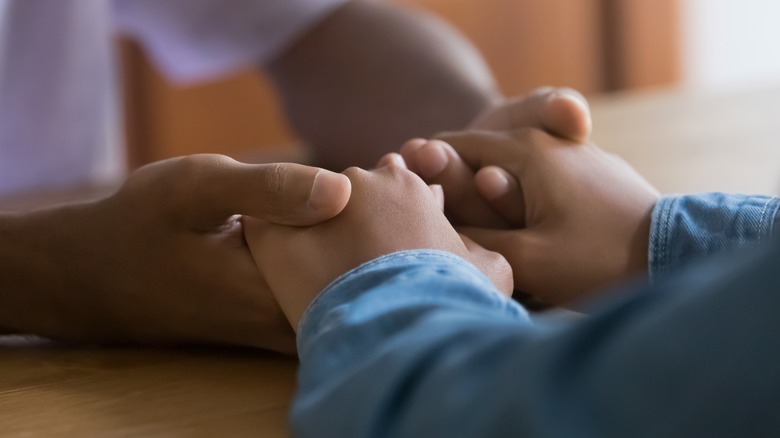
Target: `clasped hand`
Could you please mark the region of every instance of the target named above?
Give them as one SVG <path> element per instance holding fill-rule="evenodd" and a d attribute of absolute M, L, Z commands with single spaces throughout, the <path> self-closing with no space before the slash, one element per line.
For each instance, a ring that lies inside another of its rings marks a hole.
<path fill-rule="evenodd" d="M 14 333 L 32 333 L 70 341 L 160 344 L 223 344 L 261 347 L 286 352 L 294 352 L 294 335 L 287 320 L 295 326 L 304 309 L 322 288 L 342 273 L 380 255 L 407 249 L 440 249 L 468 259 L 489 276 L 500 291 L 509 294 L 514 287 L 556 304 L 569 304 L 589 295 L 599 287 L 646 269 L 648 221 L 658 193 L 624 162 L 586 142 L 591 126 L 585 99 L 569 90 L 544 89 L 498 106 L 477 119 L 469 131 L 443 134 L 436 140 L 411 140 L 397 153 L 384 157 L 375 171 L 350 169 L 342 175 L 296 164 L 245 165 L 223 156 L 199 155 L 162 161 L 136 170 L 117 193 L 103 200 L 4 217 L 1 229 L 15 264 L 8 269 L 2 283 L 7 291 L 0 312 L 0 325 Z"/>
<path fill-rule="evenodd" d="M 293 327 L 297 325 L 306 307 L 330 281 L 352 268 L 384 254 L 405 249 L 438 249 L 454 253 L 472 262 L 491 278 L 500 291 L 522 290 L 555 305 L 572 305 L 607 285 L 646 271 L 650 214 L 658 196 L 654 188 L 638 175 L 627 163 L 587 142 L 591 127 L 589 110 L 582 96 L 570 90 L 542 89 L 489 111 L 472 125 L 469 131 L 442 134 L 435 140 L 412 139 L 398 153 L 385 156 L 373 172 L 354 168 L 345 171 L 353 186 L 352 197 L 341 215 L 317 226 L 304 229 L 244 219 L 245 234 L 254 258 Z"/>
<path fill-rule="evenodd" d="M 4 327 L 15 333 L 32 333 L 61 340 L 103 343 L 179 344 L 211 344 L 253 346 L 291 353 L 295 350 L 294 336 L 264 278 L 259 273 L 244 240 L 239 213 L 286 225 L 311 225 L 334 217 L 345 207 L 351 191 L 347 177 L 320 169 L 293 164 L 249 165 L 219 155 L 196 155 L 153 163 L 134 172 L 117 193 L 103 200 L 28 213 L 13 221 L 14 232 L 8 234 L 25 240 L 13 258 L 34 274 L 24 276 L 21 268 L 9 271 L 5 282 L 13 292 L 0 310 Z"/>
<path fill-rule="evenodd" d="M 574 91 L 544 89 L 531 94 L 525 101 L 537 101 L 540 107 L 530 113 L 527 106 L 508 105 L 497 112 L 515 114 L 501 126 L 496 124 L 494 115 L 478 121 L 469 132 L 441 133 L 435 141 L 413 140 L 404 145 L 401 152 L 407 163 L 429 183 L 443 185 L 448 215 L 459 231 L 484 247 L 505 255 L 513 269 L 515 288 L 555 305 L 573 306 L 609 286 L 646 272 L 651 214 L 659 193 L 625 161 L 587 141 L 591 126 L 589 110 L 583 98 Z M 529 113 L 546 116 L 546 131 L 527 123 Z"/>

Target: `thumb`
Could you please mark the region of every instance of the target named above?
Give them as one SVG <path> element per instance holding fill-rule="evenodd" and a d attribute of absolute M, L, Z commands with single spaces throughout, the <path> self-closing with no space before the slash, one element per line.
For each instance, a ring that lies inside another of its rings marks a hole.
<path fill-rule="evenodd" d="M 579 143 L 585 143 L 592 132 L 592 120 L 589 106 L 586 99 L 578 92 L 572 89 L 564 88 L 557 90 L 546 98 L 541 117 L 543 127 L 559 137 Z"/>
<path fill-rule="evenodd" d="M 544 130 L 551 134 L 579 143 L 585 142 L 590 135 L 592 127 L 592 121 L 589 107 L 586 99 L 578 91 L 568 88 L 543 87 L 535 90 L 524 96 L 509 99 L 502 105 L 489 111 L 472 123 L 471 128 L 482 130 L 510 130 L 522 128 L 535 128 Z"/>
<path fill-rule="evenodd" d="M 329 219 L 341 212 L 348 202 L 351 192 L 351 183 L 346 176 L 318 168 L 289 163 L 279 163 L 254 165 L 241 163 L 225 156 L 201 156 L 188 172 L 184 172 L 182 177 L 193 179 L 184 183 L 188 190 L 180 196 L 184 211 L 200 226 L 220 225 L 228 217 L 238 214 L 254 217 L 276 224 L 304 226 L 316 224 Z"/>

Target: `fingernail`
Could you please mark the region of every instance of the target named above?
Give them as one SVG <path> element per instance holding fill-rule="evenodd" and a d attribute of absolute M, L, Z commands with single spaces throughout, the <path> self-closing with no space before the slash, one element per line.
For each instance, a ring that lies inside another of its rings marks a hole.
<path fill-rule="evenodd" d="M 420 158 L 418 164 L 421 176 L 425 178 L 433 178 L 442 172 L 446 167 L 448 163 L 448 156 L 442 145 L 435 142 L 430 142 L 419 150 Z"/>
<path fill-rule="evenodd" d="M 589 113 L 590 110 L 587 101 L 580 95 L 576 93 L 570 91 L 564 90 L 558 90 L 551 95 L 550 100 L 562 99 L 570 101 L 578 106 L 585 113 Z"/>
<path fill-rule="evenodd" d="M 324 170 L 320 170 L 315 177 L 312 189 L 310 193 L 309 202 L 310 206 L 316 209 L 329 209 L 340 204 L 343 200 L 345 191 L 350 183 L 349 178 L 344 175 Z"/>
<path fill-rule="evenodd" d="M 593 122 L 588 103 L 579 93 L 563 89 L 557 91 L 550 96 L 547 104 L 557 101 L 566 101 L 574 105 L 578 110 L 581 115 L 581 119 L 577 118 L 583 122 L 583 126 L 570 127 L 563 132 L 558 133 L 575 140 L 583 141 L 587 138 L 592 130 L 592 126 Z"/>
<path fill-rule="evenodd" d="M 483 196 L 489 200 L 494 200 L 508 193 L 510 188 L 510 182 L 506 175 L 503 172 L 493 168 L 488 167 L 483 169 L 480 176 L 483 184 L 480 188 Z"/>

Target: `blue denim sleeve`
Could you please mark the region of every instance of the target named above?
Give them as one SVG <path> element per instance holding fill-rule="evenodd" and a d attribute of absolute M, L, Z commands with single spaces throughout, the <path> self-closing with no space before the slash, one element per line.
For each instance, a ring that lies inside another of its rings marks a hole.
<path fill-rule="evenodd" d="M 740 259 L 740 266 L 710 265 L 632 293 L 620 293 L 618 299 L 585 319 L 532 322 L 522 308 L 500 295 L 476 268 L 451 254 L 429 251 L 400 252 L 380 258 L 349 272 L 330 285 L 309 307 L 299 328 L 299 387 L 290 413 L 293 435 L 300 438 L 317 437 L 573 437 L 780 436 L 780 372 L 780 343 L 774 340 L 779 330 L 780 248 L 778 244 L 769 255 Z"/>
<path fill-rule="evenodd" d="M 693 261 L 726 250 L 736 250 L 759 244 L 770 240 L 777 221 L 780 221 L 780 198 L 768 196 L 752 196 L 716 193 L 707 194 L 663 197 L 657 204 L 653 212 L 649 244 L 649 273 L 652 280 L 683 268 Z"/>

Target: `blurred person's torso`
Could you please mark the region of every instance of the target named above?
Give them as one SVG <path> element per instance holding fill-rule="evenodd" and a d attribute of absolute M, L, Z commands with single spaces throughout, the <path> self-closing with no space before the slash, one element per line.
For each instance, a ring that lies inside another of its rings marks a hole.
<path fill-rule="evenodd" d="M 118 91 L 112 38 L 115 32 L 121 32 L 139 41 L 155 64 L 171 79 L 181 82 L 193 82 L 224 75 L 238 68 L 272 59 L 308 29 L 348 0 L 0 0 L 0 195 L 113 180 L 122 175 L 124 167 L 124 151 L 120 142 Z"/>
<path fill-rule="evenodd" d="M 124 168 L 123 155 L 119 140 L 118 113 L 108 2 L 101 0 L 0 0 L 0 196 L 12 193 L 99 182 L 118 177 Z"/>

